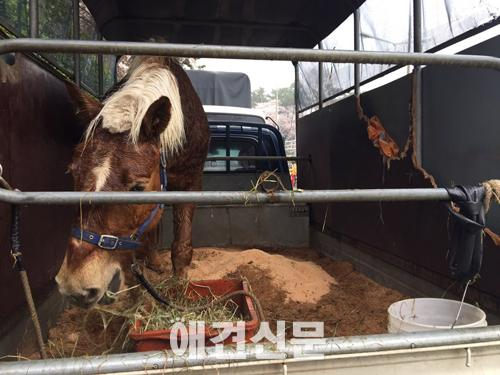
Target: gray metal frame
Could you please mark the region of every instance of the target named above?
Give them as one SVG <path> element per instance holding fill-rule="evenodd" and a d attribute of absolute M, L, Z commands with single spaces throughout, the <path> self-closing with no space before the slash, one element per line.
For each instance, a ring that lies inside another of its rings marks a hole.
<path fill-rule="evenodd" d="M 361 42 L 360 29 L 360 13 L 359 8 L 354 11 L 354 51 L 360 51 Z M 359 97 L 360 93 L 361 68 L 359 64 L 355 62 L 354 67 L 354 93 L 355 97 Z"/>
<path fill-rule="evenodd" d="M 13 204 L 33 205 L 54 204 L 64 205 L 69 204 L 125 204 L 129 203 L 136 204 L 148 204 L 157 203 L 172 204 L 187 203 L 227 205 L 232 204 L 297 203 L 352 202 L 410 201 L 446 201 L 450 199 L 448 192 L 443 187 L 434 189 L 375 189 L 353 190 L 320 190 L 298 191 L 282 191 L 270 193 L 258 193 L 246 191 L 204 191 L 180 192 L 176 191 L 162 192 L 121 192 L 115 191 L 101 192 L 23 192 L 0 189 L 0 201 Z"/>
<path fill-rule="evenodd" d="M 415 152 L 415 156 L 418 164 L 422 166 L 422 148 L 423 150 L 422 141 L 422 111 L 423 113 L 422 104 L 422 67 L 419 65 L 415 65 L 413 73 L 414 78 L 413 89 L 413 101 L 412 118 L 414 129 L 415 138 L 414 142 Z M 423 17 L 422 0 L 413 0 L 413 23 L 414 27 L 413 29 L 414 33 L 413 37 L 414 51 L 418 53 L 422 52 L 422 29 Z"/>
<path fill-rule="evenodd" d="M 318 93 L 318 103 L 319 109 L 322 109 L 323 107 L 324 96 L 323 91 L 323 62 L 319 62 L 318 65 Z M 322 50 L 324 49 L 322 40 L 318 43 L 318 47 L 321 51 Z"/>
<path fill-rule="evenodd" d="M 31 38 L 37 38 L 39 33 L 39 22 L 38 24 L 39 19 L 38 17 L 39 13 L 38 4 L 38 0 L 29 0 L 29 34 Z"/>
<path fill-rule="evenodd" d="M 265 60 L 326 62 L 339 63 L 389 64 L 412 65 L 437 65 L 492 69 L 500 71 L 500 58 L 488 56 L 466 55 L 452 55 L 421 53 L 375 52 L 339 50 L 321 50 L 290 48 L 278 48 L 210 45 L 180 44 L 141 42 L 49 40 L 27 38 L 0 40 L 0 54 L 15 52 L 47 52 L 97 54 L 159 55 L 185 57 Z"/>
<path fill-rule="evenodd" d="M 236 351 L 226 351 L 222 356 L 216 352 L 214 348 L 206 348 L 206 355 L 176 356 L 167 352 L 159 352 L 129 353 L 112 355 L 35 361 L 28 361 L 6 362 L 0 365 L 0 370 L 3 375 L 25 374 L 36 375 L 100 374 L 119 373 L 147 373 L 155 370 L 180 368 L 189 371 L 189 367 L 200 366 L 208 366 L 216 364 L 232 364 L 250 361 L 254 362 L 267 361 L 259 356 L 253 345 L 247 345 L 245 349 L 245 358 L 241 358 L 241 354 Z M 381 353 L 398 350 L 404 350 L 445 347 L 490 344 L 500 345 L 500 325 L 490 327 L 420 332 L 416 333 L 374 335 L 330 338 L 326 339 L 326 343 L 307 349 L 299 345 L 287 345 L 283 351 L 274 353 L 277 357 L 283 361 L 293 358 L 302 358 L 307 360 L 306 354 L 311 356 L 310 360 L 321 360 L 320 356 L 371 353 Z"/>
<path fill-rule="evenodd" d="M 79 4 L 79 0 L 72 0 L 73 12 L 72 16 L 73 20 L 73 36 L 72 34 L 74 40 L 80 40 L 80 27 Z M 80 54 L 75 52 L 74 57 L 74 80 L 76 84 L 79 88 L 81 84 L 80 65 Z"/>

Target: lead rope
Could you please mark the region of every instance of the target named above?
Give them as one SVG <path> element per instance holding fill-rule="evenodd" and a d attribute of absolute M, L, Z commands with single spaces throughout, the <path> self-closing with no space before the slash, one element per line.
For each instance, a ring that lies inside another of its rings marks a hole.
<path fill-rule="evenodd" d="M 41 358 L 46 359 L 48 358 L 43 339 L 42 332 L 38 316 L 32 294 L 26 269 L 24 267 L 20 246 L 19 223 L 20 209 L 18 205 L 12 205 L 12 212 L 10 233 L 11 247 L 10 253 L 14 260 L 14 267 L 18 270 L 23 288 L 26 300 L 34 327 Z M 2 176 L 2 167 L 0 164 L 0 186 L 8 190 L 15 191 L 12 187 Z"/>
<path fill-rule="evenodd" d="M 37 341 L 42 359 L 46 359 L 48 358 L 43 339 L 42 332 L 38 316 L 32 294 L 26 269 L 24 267 L 22 256 L 20 249 L 19 228 L 19 213 L 20 209 L 18 205 L 12 205 L 11 238 L 11 255 L 14 259 L 14 266 L 19 273 L 26 300 L 34 327 Z"/>
<path fill-rule="evenodd" d="M 205 310 L 211 307 L 222 303 L 238 295 L 242 295 L 250 297 L 254 303 L 258 314 L 259 319 L 261 322 L 265 320 L 265 316 L 259 300 L 252 292 L 242 290 L 231 292 L 220 297 L 218 297 L 207 303 L 196 307 L 190 308 L 183 307 L 164 299 L 160 294 L 148 280 L 134 259 L 134 261 L 131 267 L 131 271 L 139 282 L 154 299 L 163 305 L 184 312 L 193 312 Z"/>

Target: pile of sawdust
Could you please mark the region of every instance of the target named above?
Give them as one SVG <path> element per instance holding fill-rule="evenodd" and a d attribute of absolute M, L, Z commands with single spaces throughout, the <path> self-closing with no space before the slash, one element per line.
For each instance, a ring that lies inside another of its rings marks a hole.
<path fill-rule="evenodd" d="M 331 286 L 336 284 L 335 279 L 320 266 L 312 261 L 294 259 L 278 254 L 271 254 L 258 249 L 240 250 L 205 248 L 200 248 L 195 251 L 195 256 L 188 274 L 190 278 L 194 280 L 219 279 L 237 271 L 238 267 L 246 265 L 253 265 L 268 274 L 272 281 L 273 289 L 283 290 L 286 294 L 286 300 L 302 303 L 316 303 L 326 294 L 330 291 Z"/>
<path fill-rule="evenodd" d="M 193 262 L 194 266 L 188 274 L 194 278 L 230 277 L 242 277 L 247 279 L 262 305 L 267 320 L 273 325 L 276 320 L 284 320 L 290 323 L 296 321 L 323 321 L 325 337 L 387 333 L 387 309 L 392 303 L 407 298 L 400 293 L 382 286 L 355 270 L 351 263 L 344 261 L 335 261 L 311 249 L 284 249 L 270 253 L 259 250 L 246 250 L 207 248 L 200 248 L 195 250 Z M 290 262 L 285 266 L 281 267 L 283 260 Z M 287 338 L 292 333 L 287 329 Z M 328 280 L 329 288 L 324 292 Z M 251 255 L 256 255 L 255 261 Z M 286 325 L 291 328 L 291 324 Z"/>
<path fill-rule="evenodd" d="M 189 276 L 195 280 L 241 277 L 248 280 L 253 292 L 260 300 L 267 320 L 273 328 L 275 320 L 296 321 L 324 321 L 325 337 L 385 333 L 387 329 L 387 309 L 391 303 L 407 298 L 398 292 L 381 286 L 355 270 L 349 262 L 332 260 L 310 249 L 286 249 L 270 253 L 255 249 L 245 250 L 210 248 L 200 248 L 194 250 L 194 256 Z M 56 325 L 49 331 L 49 340 L 55 345 L 51 351 L 54 356 L 78 356 L 130 350 L 122 336 L 115 342 L 116 335 L 123 336 L 123 318 L 115 317 L 110 322 L 101 320 L 99 314 L 93 314 L 84 328 L 82 323 L 88 311 L 73 307 L 62 313 Z M 161 255 L 166 271 L 162 276 L 150 270 L 145 270 L 146 277 L 154 283 L 171 276 L 170 252 L 165 252 Z M 125 299 L 133 300 L 134 293 L 128 292 Z M 131 292 L 140 293 L 139 287 Z M 109 327 L 103 333 L 103 325 Z M 287 330 L 288 338 L 291 332 Z"/>

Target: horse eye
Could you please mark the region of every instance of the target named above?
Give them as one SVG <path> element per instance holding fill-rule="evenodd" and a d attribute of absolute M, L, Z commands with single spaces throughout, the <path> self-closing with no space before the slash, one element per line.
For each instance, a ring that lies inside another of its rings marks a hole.
<path fill-rule="evenodd" d="M 131 187 L 130 190 L 131 191 L 144 191 L 144 187 L 140 185 L 135 185 Z"/>

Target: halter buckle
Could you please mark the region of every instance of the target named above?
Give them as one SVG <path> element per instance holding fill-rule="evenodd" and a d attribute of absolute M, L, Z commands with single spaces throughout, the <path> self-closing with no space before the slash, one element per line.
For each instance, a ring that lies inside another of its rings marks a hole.
<path fill-rule="evenodd" d="M 119 238 L 116 236 L 104 234 L 102 235 L 101 235 L 99 240 L 97 244 L 100 248 L 108 250 L 113 250 L 117 248 L 119 242 Z"/>

